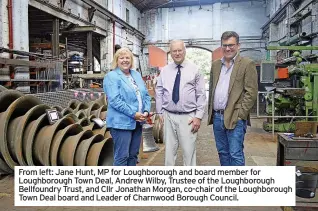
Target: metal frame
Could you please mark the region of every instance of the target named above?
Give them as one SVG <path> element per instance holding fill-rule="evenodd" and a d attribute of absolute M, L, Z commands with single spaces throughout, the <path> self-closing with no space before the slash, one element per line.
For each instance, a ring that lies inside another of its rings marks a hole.
<path fill-rule="evenodd" d="M 81 26 L 85 25 L 88 26 L 94 26 L 94 24 L 90 22 L 71 13 L 72 12 L 67 11 L 60 7 L 56 6 L 52 4 L 47 1 L 43 0 L 29 0 L 29 6 L 31 6 L 40 10 L 44 11 L 49 14 L 50 14 L 55 17 L 71 22 L 75 24 L 79 24 Z M 96 33 L 101 34 L 99 35 L 107 36 L 107 30 L 98 26 L 96 26 Z"/>
<path fill-rule="evenodd" d="M 94 8 L 99 12 L 107 17 L 113 21 L 117 22 L 125 28 L 129 29 L 132 33 L 134 33 L 138 36 L 143 39 L 145 39 L 145 35 L 137 29 L 132 26 L 128 23 L 111 12 L 107 9 L 103 7 L 103 6 L 92 0 L 81 0 L 92 8 Z"/>
<path fill-rule="evenodd" d="M 36 79 L 4 79 L 6 80 L 1 79 L 0 81 L 5 82 L 35 82 L 35 83 L 39 82 L 59 82 L 59 89 L 63 89 L 62 84 L 60 80 L 54 78 L 55 74 L 57 74 L 59 65 L 57 64 L 61 62 L 55 61 L 46 61 L 40 62 L 30 61 L 15 59 L 1 58 L 0 56 L 0 65 L 9 66 L 22 66 L 26 67 L 35 68 Z M 45 87 L 43 85 L 44 91 L 51 91 L 51 84 L 47 83 L 45 83 Z M 36 86 L 37 92 L 39 92 L 39 87 L 38 85 Z"/>
<path fill-rule="evenodd" d="M 274 110 L 275 106 L 274 105 L 275 103 L 274 98 L 275 100 L 274 95 L 275 93 L 272 91 L 258 91 L 257 98 L 257 118 L 272 118 L 272 129 L 273 141 L 275 138 L 275 129 L 274 125 L 275 125 L 274 119 L 277 118 L 293 118 L 291 119 L 298 118 L 318 118 L 318 116 L 275 116 L 275 112 Z M 272 98 L 272 115 L 270 116 L 260 116 L 259 113 L 259 94 L 271 94 Z"/>
<path fill-rule="evenodd" d="M 269 50 L 318 50 L 318 46 L 266 46 L 266 48 L 264 49 Z"/>

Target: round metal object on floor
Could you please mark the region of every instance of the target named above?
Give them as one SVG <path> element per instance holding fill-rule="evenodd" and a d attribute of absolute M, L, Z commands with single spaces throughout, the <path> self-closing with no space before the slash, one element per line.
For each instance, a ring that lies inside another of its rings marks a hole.
<path fill-rule="evenodd" d="M 94 129 L 93 132 L 96 136 L 96 134 L 101 134 L 101 135 L 105 136 L 106 130 L 107 130 L 107 126 L 103 126 L 105 127 Z"/>
<path fill-rule="evenodd" d="M 93 103 L 89 106 L 90 107 L 84 110 L 84 111 L 88 117 L 89 116 L 92 114 L 96 115 L 94 116 L 99 116 L 97 115 L 96 114 L 96 113 L 101 106 L 97 103 Z"/>
<path fill-rule="evenodd" d="M 5 90 L 0 93 L 0 113 L 5 112 L 12 103 L 17 99 L 23 96 L 24 95 L 20 92 L 13 90 Z"/>
<path fill-rule="evenodd" d="M 13 171 L 6 163 L 1 157 L 0 160 L 0 175 L 12 174 L 13 172 Z"/>
<path fill-rule="evenodd" d="M 74 136 L 78 134 L 83 131 L 83 128 L 78 124 L 73 124 L 68 126 L 62 130 L 58 131 L 55 135 L 52 141 L 50 152 L 50 162 L 52 166 L 57 166 L 58 154 L 60 149 L 61 143 L 63 143 L 66 138 L 70 136 Z M 71 153 L 69 152 L 64 152 L 67 153 Z"/>
<path fill-rule="evenodd" d="M 39 99 L 33 96 L 29 95 L 26 95 L 19 98 L 12 103 L 5 112 L 1 114 L 0 123 L 0 147 L 1 153 L 4 159 L 10 168 L 13 169 L 15 165 L 19 165 L 16 160 L 14 160 L 12 155 L 10 154 L 9 149 L 9 144 L 7 138 L 7 134 L 8 124 L 11 120 L 23 115 L 29 110 L 33 107 L 42 103 Z"/>
<path fill-rule="evenodd" d="M 88 166 L 112 166 L 114 161 L 113 145 L 113 141 L 111 137 L 107 137 L 109 138 L 106 138 L 102 141 L 101 142 L 93 143 L 91 147 L 90 147 L 87 155 L 86 164 Z"/>
<path fill-rule="evenodd" d="M 23 153 L 26 157 L 27 164 L 30 166 L 41 165 L 40 163 L 36 161 L 35 156 L 35 148 L 34 146 L 35 138 L 40 130 L 44 127 L 50 125 L 46 114 L 42 114 L 38 119 L 33 121 L 28 124 L 23 135 L 24 153 Z"/>
<path fill-rule="evenodd" d="M 69 102 L 67 107 L 73 110 L 75 110 L 78 105 L 80 102 L 79 100 L 74 99 Z"/>
<path fill-rule="evenodd" d="M 21 116 L 12 120 L 8 123 L 7 132 L 7 140 L 9 152 L 11 156 L 14 161 L 18 161 L 17 157 L 19 156 L 15 153 L 15 141 L 14 137 L 17 130 L 18 125 L 21 120 L 23 116 Z"/>
<path fill-rule="evenodd" d="M 88 108 L 88 105 L 86 103 L 80 102 L 77 106 L 73 111 L 74 114 L 81 110 L 84 110 Z"/>
<path fill-rule="evenodd" d="M 100 106 L 106 105 L 107 107 L 107 104 L 106 97 L 104 93 L 102 93 L 100 97 L 96 100 L 94 102 L 98 103 Z"/>
<path fill-rule="evenodd" d="M 46 126 L 43 127 L 38 133 L 35 138 L 34 143 L 34 156 L 35 160 L 41 164 L 41 165 L 50 166 L 50 156 L 49 156 L 51 148 L 52 141 L 54 136 L 58 131 L 63 129 L 67 127 L 68 125 L 75 124 L 75 120 L 71 117 L 65 116 L 52 125 Z"/>
<path fill-rule="evenodd" d="M 69 114 L 73 113 L 73 110 L 69 108 L 64 108 L 61 112 L 62 116 L 67 116 L 65 115 Z"/>
<path fill-rule="evenodd" d="M 143 139 L 143 152 L 153 152 L 159 150 L 159 148 L 156 144 L 153 134 L 153 126 L 152 126 L 148 124 L 144 124 L 143 127 L 142 133 Z"/>
<path fill-rule="evenodd" d="M 157 142 L 162 143 L 164 142 L 164 131 L 163 133 L 164 127 L 164 123 L 162 124 L 160 124 L 159 133 L 159 141 Z"/>
<path fill-rule="evenodd" d="M 85 111 L 86 110 L 82 110 L 78 111 L 75 115 L 79 118 L 77 119 L 82 119 L 87 117 L 87 115 Z"/>
<path fill-rule="evenodd" d="M 93 114 L 88 117 L 89 121 L 93 121 L 91 120 L 97 117 Z"/>
<path fill-rule="evenodd" d="M 78 122 L 80 120 L 74 113 L 70 113 L 70 114 L 65 115 L 65 117 L 70 117 L 71 118 L 76 122 Z"/>
<path fill-rule="evenodd" d="M 105 120 L 106 115 L 103 115 L 104 116 L 103 118 L 101 114 L 103 113 L 101 112 L 106 112 L 107 111 L 107 107 L 105 105 L 103 106 L 102 106 L 97 110 L 91 113 L 93 114 L 97 117 L 103 120 L 104 118 Z"/>
<path fill-rule="evenodd" d="M 92 143 L 100 142 L 104 140 L 104 136 L 97 134 L 98 135 L 93 135 L 91 138 L 87 139 L 81 141 L 76 150 L 75 155 L 75 163 L 74 161 L 75 166 L 85 166 L 86 164 L 87 154 L 90 147 Z"/>
<path fill-rule="evenodd" d="M 92 122 L 87 126 L 82 127 L 86 130 L 91 130 L 92 132 L 96 124 L 95 122 Z"/>
<path fill-rule="evenodd" d="M 74 164 L 75 153 L 79 143 L 83 140 L 91 138 L 94 135 L 92 131 L 90 130 L 85 130 L 74 136 L 71 136 L 65 139 L 65 140 L 61 145 L 60 149 L 60 153 L 58 155 L 58 165 L 69 166 L 73 166 Z"/>
<path fill-rule="evenodd" d="M 84 119 L 80 119 L 77 123 L 81 125 L 83 127 L 89 126 L 90 124 L 90 122 L 88 118 L 82 118 Z"/>
<path fill-rule="evenodd" d="M 17 125 L 16 130 L 13 136 L 14 146 L 14 151 L 17 156 L 17 159 L 20 165 L 27 165 L 26 158 L 25 149 L 26 143 L 24 143 L 23 136 L 26 128 L 29 123 L 33 121 L 38 119 L 41 116 L 46 113 L 46 109 L 49 109 L 50 107 L 46 105 L 42 104 L 36 106 L 32 108 L 23 116 L 21 118 L 18 124 Z"/>
<path fill-rule="evenodd" d="M 159 139 L 160 133 L 159 135 L 160 131 L 160 122 L 159 120 L 155 120 L 153 128 L 153 136 L 157 144 L 158 142 L 159 144 Z"/>

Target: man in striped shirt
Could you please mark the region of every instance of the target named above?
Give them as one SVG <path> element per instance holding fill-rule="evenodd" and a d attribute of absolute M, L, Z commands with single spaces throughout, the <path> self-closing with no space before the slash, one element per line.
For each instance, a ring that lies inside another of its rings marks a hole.
<path fill-rule="evenodd" d="M 189 166 L 196 166 L 196 146 L 197 133 L 200 127 L 206 104 L 206 100 L 204 79 L 197 66 L 189 61 L 185 61 L 186 50 L 184 42 L 180 40 L 175 40 L 170 43 L 170 51 L 173 62 L 167 65 L 162 69 L 157 81 L 156 92 L 156 110 L 158 113 L 162 113 L 160 119 L 164 124 L 165 161 L 165 166 L 174 166 L 177 155 L 177 151 L 180 144 L 183 151 L 183 157 L 184 165 Z"/>

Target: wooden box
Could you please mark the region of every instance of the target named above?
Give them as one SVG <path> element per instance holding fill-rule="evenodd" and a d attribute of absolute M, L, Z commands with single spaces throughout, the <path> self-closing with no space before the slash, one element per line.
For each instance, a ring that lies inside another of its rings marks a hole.
<path fill-rule="evenodd" d="M 284 134 L 279 133 L 277 139 L 278 137 L 277 144 L 277 166 L 295 166 L 300 167 L 308 170 L 305 172 L 318 172 L 318 140 L 302 139 L 294 139 Z M 302 198 L 296 196 L 296 210 L 311 210 L 310 207 L 318 210 L 318 192 L 317 190 L 315 198 L 308 199 Z M 287 206 L 283 209 L 286 210 Z"/>

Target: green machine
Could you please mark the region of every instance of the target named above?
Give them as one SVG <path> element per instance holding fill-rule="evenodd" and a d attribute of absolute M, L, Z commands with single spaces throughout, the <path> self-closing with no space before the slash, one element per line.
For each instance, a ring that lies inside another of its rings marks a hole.
<path fill-rule="evenodd" d="M 289 78 L 288 80 L 292 81 L 291 86 L 287 87 L 275 84 L 271 94 L 267 94 L 264 96 L 266 101 L 266 112 L 267 116 L 274 116 L 274 130 L 277 132 L 295 132 L 295 126 L 294 122 L 302 120 L 311 121 L 317 121 L 317 118 L 311 118 L 305 116 L 318 116 L 318 63 L 310 63 L 302 57 L 300 50 L 318 50 L 318 46 L 269 46 L 266 50 L 289 50 L 293 51 L 293 62 L 287 66 L 288 70 Z M 268 118 L 263 124 L 263 129 L 267 131 L 272 131 L 273 124 L 272 123 L 272 118 Z M 274 108 L 274 115 L 273 112 L 273 106 Z"/>

